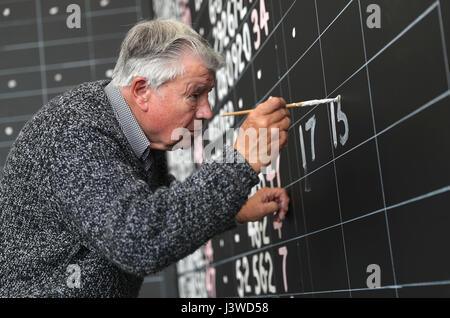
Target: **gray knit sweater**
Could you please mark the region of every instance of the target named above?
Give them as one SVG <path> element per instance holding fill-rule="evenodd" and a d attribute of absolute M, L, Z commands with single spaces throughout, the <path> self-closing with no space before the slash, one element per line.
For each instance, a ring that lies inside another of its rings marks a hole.
<path fill-rule="evenodd" d="M 145 276 L 158 271 L 193 252 L 212 237 L 235 226 L 235 215 L 245 203 L 252 186 L 258 183 L 258 176 L 247 163 L 221 164 L 213 162 L 203 164 L 195 174 L 182 183 L 175 181 L 169 176 L 164 152 L 152 151 L 152 168 L 146 172 L 141 161 L 136 156 L 121 129 L 103 89 L 110 81 L 100 81 L 83 84 L 50 101 L 22 129 L 8 156 L 0 186 L 0 297 L 136 297 Z M 81 288 L 75 288 L 67 283 L 72 272 L 67 271 L 70 264 L 79 266 L 81 275 Z M 226 147 L 226 155 L 240 156 L 235 150 Z"/>

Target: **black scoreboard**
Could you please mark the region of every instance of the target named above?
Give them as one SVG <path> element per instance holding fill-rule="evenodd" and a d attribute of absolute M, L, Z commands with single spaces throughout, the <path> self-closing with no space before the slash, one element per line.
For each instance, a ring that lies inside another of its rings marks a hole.
<path fill-rule="evenodd" d="M 230 129 L 241 126 L 244 117 L 219 118 L 218 114 L 252 108 L 270 96 L 282 96 L 289 102 L 343 96 L 340 103 L 291 110 L 292 126 L 289 131 L 289 145 L 281 153 L 275 169 L 261 175 L 259 187 L 285 187 L 292 201 L 287 218 L 283 223 L 274 223 L 273 217 L 245 225 L 214 238 L 201 249 L 178 264 L 178 284 L 180 297 L 334 297 L 371 297 L 450 296 L 450 257 L 445 250 L 450 247 L 450 124 L 449 25 L 450 5 L 448 1 L 414 0 L 177 0 L 177 17 L 190 24 L 226 57 L 226 67 L 217 73 L 217 85 L 209 100 L 216 116 L 209 124 L 219 132 L 209 140 L 216 142 Z"/>

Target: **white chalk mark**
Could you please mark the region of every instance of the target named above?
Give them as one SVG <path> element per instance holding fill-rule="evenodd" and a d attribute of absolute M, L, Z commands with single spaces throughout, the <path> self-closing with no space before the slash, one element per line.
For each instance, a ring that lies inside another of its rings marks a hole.
<path fill-rule="evenodd" d="M 12 127 L 9 126 L 5 128 L 5 133 L 7 136 L 11 136 L 12 135 L 14 131 Z"/>
<path fill-rule="evenodd" d="M 227 276 L 223 276 L 223 283 L 226 284 L 228 283 L 228 277 Z"/>
<path fill-rule="evenodd" d="M 11 80 L 9 80 L 8 83 L 8 88 L 13 89 L 17 87 L 17 81 L 13 79 Z"/>
<path fill-rule="evenodd" d="M 51 8 L 50 7 L 49 14 L 51 15 L 55 15 L 59 12 L 59 8 L 56 6 Z"/>
<path fill-rule="evenodd" d="M 297 28 L 293 27 L 292 34 L 292 38 L 296 38 L 296 29 Z"/>
<path fill-rule="evenodd" d="M 337 114 L 338 122 L 343 122 L 345 127 L 345 131 L 344 135 L 340 135 L 340 142 L 343 147 L 347 142 L 349 137 L 349 126 L 348 119 L 346 115 L 342 110 L 341 105 L 341 101 L 339 98 L 338 105 Z"/>
<path fill-rule="evenodd" d="M 11 12 L 10 8 L 5 8 L 3 11 L 3 16 L 8 17 L 11 13 Z"/>
<path fill-rule="evenodd" d="M 219 243 L 220 247 L 224 247 L 224 242 L 222 238 Z"/>
<path fill-rule="evenodd" d="M 54 80 L 57 82 L 61 82 L 62 78 L 62 74 L 58 73 L 56 75 L 55 73 Z"/>
<path fill-rule="evenodd" d="M 105 7 L 109 5 L 110 1 L 108 0 L 101 0 L 100 2 L 100 6 L 103 7 Z"/>
<path fill-rule="evenodd" d="M 340 96 L 336 97 L 338 98 L 331 99 L 313 100 L 302 102 L 302 106 L 313 106 L 322 104 L 326 104 L 334 102 L 339 102 L 340 100 Z"/>
<path fill-rule="evenodd" d="M 113 72 L 113 70 L 112 69 L 108 69 L 105 73 L 106 77 L 111 78 L 112 78 Z"/>
<path fill-rule="evenodd" d="M 335 106 L 333 101 L 330 105 L 331 115 L 332 130 L 333 136 L 333 143 L 335 148 L 337 148 L 338 143 L 337 140 L 336 121 L 335 118 Z"/>
<path fill-rule="evenodd" d="M 241 97 L 238 102 L 238 106 L 241 110 L 243 107 L 243 100 Z"/>
<path fill-rule="evenodd" d="M 309 119 L 305 126 L 305 131 L 310 131 L 311 129 L 311 147 L 312 157 L 312 161 L 315 161 L 316 157 L 315 150 L 315 132 L 317 120 L 316 122 L 316 116 L 314 115 L 313 117 Z"/>
<path fill-rule="evenodd" d="M 260 80 L 262 77 L 262 70 L 258 70 L 257 75 L 258 80 Z"/>
<path fill-rule="evenodd" d="M 240 238 L 239 234 L 235 234 L 234 239 L 235 243 L 239 243 L 240 242 Z"/>

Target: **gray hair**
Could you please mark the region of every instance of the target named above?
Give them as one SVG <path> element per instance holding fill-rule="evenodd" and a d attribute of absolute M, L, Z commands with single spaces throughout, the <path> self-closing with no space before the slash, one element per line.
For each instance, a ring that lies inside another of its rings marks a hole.
<path fill-rule="evenodd" d="M 130 86 L 135 77 L 141 76 L 147 79 L 147 84 L 154 89 L 158 89 L 163 84 L 180 76 L 185 72 L 184 67 L 180 61 L 183 56 L 190 53 L 201 59 L 207 68 L 216 71 L 224 66 L 224 59 L 220 54 L 216 53 L 209 43 L 195 31 L 188 26 L 180 22 L 173 20 L 156 20 L 152 21 L 142 21 L 135 25 L 128 33 L 121 46 L 121 52 L 113 72 L 112 79 L 113 83 L 120 87 Z"/>

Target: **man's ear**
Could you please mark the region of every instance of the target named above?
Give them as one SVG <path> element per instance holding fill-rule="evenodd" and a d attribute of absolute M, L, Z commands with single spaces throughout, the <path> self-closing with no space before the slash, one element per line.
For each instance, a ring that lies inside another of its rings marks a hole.
<path fill-rule="evenodd" d="M 136 104 L 139 108 L 141 111 L 146 112 L 148 111 L 148 102 L 152 93 L 152 92 L 151 88 L 147 85 L 147 79 L 143 77 L 136 77 L 133 81 L 130 88 L 130 93 L 131 93 Z"/>

